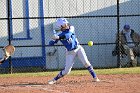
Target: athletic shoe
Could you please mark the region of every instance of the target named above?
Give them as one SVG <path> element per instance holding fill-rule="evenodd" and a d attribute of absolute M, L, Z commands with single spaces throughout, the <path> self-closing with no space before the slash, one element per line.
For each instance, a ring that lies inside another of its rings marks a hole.
<path fill-rule="evenodd" d="M 56 80 L 52 79 L 53 80 L 49 80 L 48 83 L 48 84 L 52 85 L 50 84 L 55 84 L 56 82 Z"/>
<path fill-rule="evenodd" d="M 99 82 L 100 80 L 98 78 L 94 78 L 93 82 L 94 81 L 95 82 Z"/>

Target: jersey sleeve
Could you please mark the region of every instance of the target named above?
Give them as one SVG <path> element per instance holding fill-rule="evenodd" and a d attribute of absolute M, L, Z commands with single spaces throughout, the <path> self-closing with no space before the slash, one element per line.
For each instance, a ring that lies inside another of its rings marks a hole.
<path fill-rule="evenodd" d="M 65 34 L 62 33 L 57 36 L 59 36 L 59 40 L 64 39 L 66 38 Z"/>

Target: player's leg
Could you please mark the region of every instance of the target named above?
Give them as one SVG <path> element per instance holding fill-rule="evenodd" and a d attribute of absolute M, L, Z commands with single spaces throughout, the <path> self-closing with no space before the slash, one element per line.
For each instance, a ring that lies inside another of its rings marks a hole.
<path fill-rule="evenodd" d="M 64 76 L 70 73 L 71 70 L 74 63 L 74 61 L 73 61 L 76 55 L 76 53 L 72 53 L 73 51 L 68 52 L 67 50 L 66 55 L 66 61 L 64 69 L 61 71 L 60 72 L 56 77 L 48 82 L 50 84 L 52 84 L 57 83 L 55 82 Z"/>
<path fill-rule="evenodd" d="M 137 58 L 134 54 L 133 49 L 128 47 L 128 46 L 125 45 L 124 48 L 126 52 L 128 57 L 128 61 L 129 61 L 131 66 L 135 66 L 135 65 L 137 62 Z"/>
<path fill-rule="evenodd" d="M 85 51 L 81 45 L 80 48 L 78 51 L 78 56 L 79 58 L 87 69 L 94 79 L 94 81 L 100 81 L 96 75 L 96 72 L 95 74 L 94 70 L 87 57 Z"/>
<path fill-rule="evenodd" d="M 55 78 L 55 80 L 57 80 L 64 76 L 65 75 L 69 74 L 71 70 L 74 63 L 74 61 L 73 61 L 75 56 L 73 55 L 66 55 L 66 60 L 65 67 Z"/>

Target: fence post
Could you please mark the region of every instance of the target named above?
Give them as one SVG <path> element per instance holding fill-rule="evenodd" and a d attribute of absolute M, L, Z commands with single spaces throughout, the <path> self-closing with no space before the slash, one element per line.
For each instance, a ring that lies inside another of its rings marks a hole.
<path fill-rule="evenodd" d="M 9 46 L 11 43 L 11 28 L 10 23 L 11 25 L 11 20 L 10 16 L 11 14 L 10 15 L 11 11 L 11 5 L 10 7 L 11 0 L 8 0 L 7 3 L 7 14 L 8 22 L 7 20 L 8 26 L 7 24 L 8 28 L 8 36 Z M 9 73 L 13 74 L 12 73 L 12 67 L 13 69 L 12 65 L 11 56 L 9 58 Z"/>
<path fill-rule="evenodd" d="M 117 55 L 117 67 L 120 67 L 121 69 L 121 64 L 120 60 L 121 62 L 120 57 L 121 59 L 120 54 L 120 38 L 119 34 L 120 30 L 120 13 L 118 12 L 120 12 L 119 8 L 120 10 L 119 4 L 119 0 L 117 0 L 117 36 L 118 34 L 117 38 L 118 36 L 117 40 L 118 38 L 116 46 L 117 44 L 118 47 L 118 51 L 119 55 Z"/>

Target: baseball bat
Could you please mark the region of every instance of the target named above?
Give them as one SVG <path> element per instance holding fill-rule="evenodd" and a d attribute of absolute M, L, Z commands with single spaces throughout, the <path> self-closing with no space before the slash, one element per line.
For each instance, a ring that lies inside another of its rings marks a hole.
<path fill-rule="evenodd" d="M 53 52 L 49 52 L 49 55 L 52 56 L 56 53 L 57 50 L 55 46 L 54 45 L 54 49 Z M 57 33 L 54 29 L 53 32 L 54 36 L 58 35 L 57 34 Z"/>

